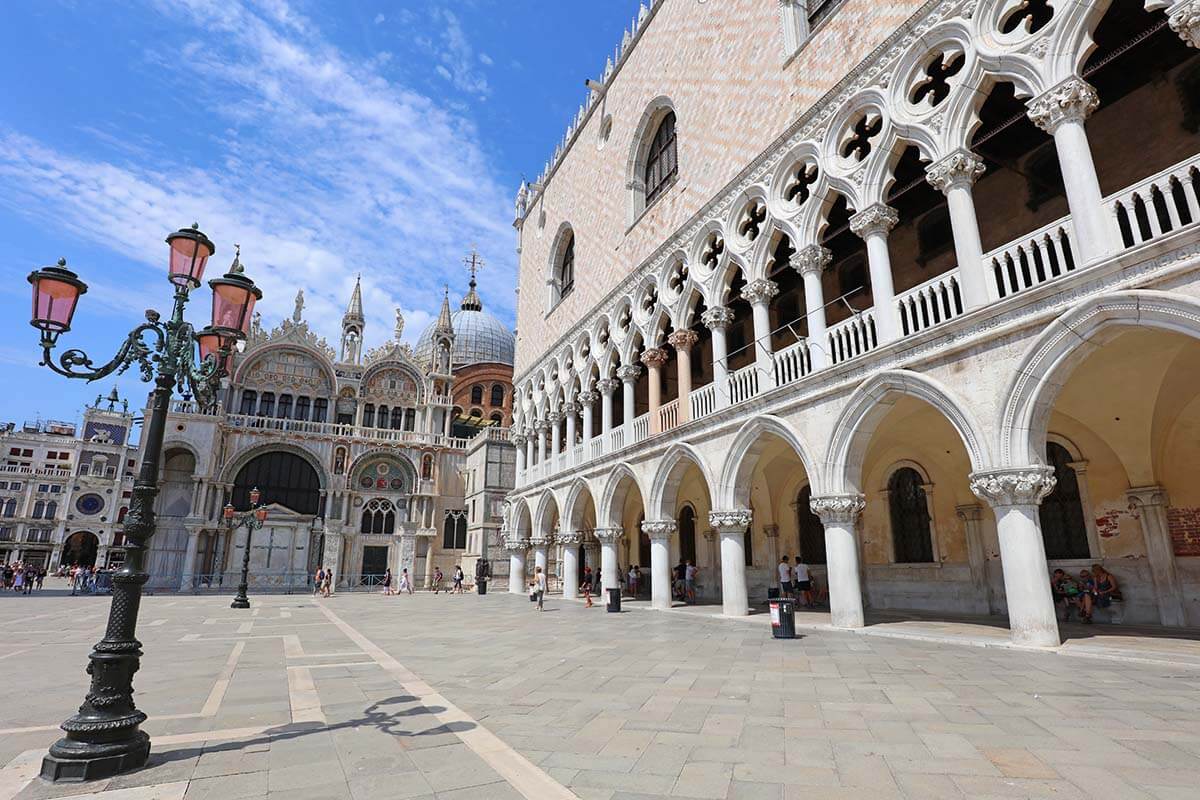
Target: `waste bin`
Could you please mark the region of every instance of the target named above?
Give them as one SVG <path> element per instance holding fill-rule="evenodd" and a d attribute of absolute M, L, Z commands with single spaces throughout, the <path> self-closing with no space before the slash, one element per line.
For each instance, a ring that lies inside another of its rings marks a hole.
<path fill-rule="evenodd" d="M 794 600 L 789 598 L 770 599 L 769 606 L 773 638 L 779 639 L 792 639 L 796 637 L 795 629 Z"/>
<path fill-rule="evenodd" d="M 477 591 L 478 595 L 487 595 L 487 579 L 479 579 L 476 583 Z"/>
<path fill-rule="evenodd" d="M 611 613 L 619 613 L 621 609 L 621 592 L 620 588 L 614 587 L 606 589 L 608 596 L 607 607 L 607 611 Z"/>

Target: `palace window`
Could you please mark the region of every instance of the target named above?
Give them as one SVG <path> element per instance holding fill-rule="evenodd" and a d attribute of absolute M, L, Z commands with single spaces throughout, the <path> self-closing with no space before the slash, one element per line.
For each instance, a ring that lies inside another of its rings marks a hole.
<path fill-rule="evenodd" d="M 254 415 L 257 405 L 257 392 L 250 390 L 244 390 L 242 394 L 239 413 L 245 415 Z"/>
<path fill-rule="evenodd" d="M 833 16 L 833 15 L 846 0 L 808 0 L 808 20 L 809 30 L 814 29 L 823 22 Z"/>
<path fill-rule="evenodd" d="M 324 398 L 318 398 L 313 401 L 313 406 L 312 421 L 317 422 L 325 422 L 327 417 L 328 401 Z"/>
<path fill-rule="evenodd" d="M 399 407 L 394 407 L 391 412 L 391 428 L 395 430 L 403 430 L 404 414 L 404 409 Z"/>
<path fill-rule="evenodd" d="M 40 500 L 35 503 L 31 516 L 34 519 L 42 519 L 46 503 Z"/>
<path fill-rule="evenodd" d="M 382 499 L 373 499 L 367 503 L 362 514 L 360 532 L 367 534 L 393 534 L 395 530 L 395 507 L 390 500 Z"/>
<path fill-rule="evenodd" d="M 283 394 L 279 396 L 277 416 L 282 419 L 290 419 L 293 399 L 292 395 L 288 394 Z"/>
<path fill-rule="evenodd" d="M 388 407 L 382 405 L 378 407 L 376 418 L 376 428 L 385 429 L 388 427 Z"/>
<path fill-rule="evenodd" d="M 1047 559 L 1067 559 L 1091 557 L 1084 516 L 1078 476 L 1071 463 L 1074 459 L 1066 448 L 1056 442 L 1047 442 L 1047 462 L 1054 470 L 1056 481 L 1055 488 L 1042 502 L 1039 508 L 1039 516 Z"/>
<path fill-rule="evenodd" d="M 559 261 L 557 278 L 559 287 L 559 299 L 566 296 L 573 290 L 574 282 L 575 252 L 573 231 L 568 231 Z"/>
<path fill-rule="evenodd" d="M 10 498 L 2 504 L 2 516 L 6 518 L 11 518 L 16 516 L 17 502 L 15 498 Z"/>
<path fill-rule="evenodd" d="M 494 407 L 499 407 L 503 406 L 505 398 L 505 392 L 504 387 L 500 384 L 492 385 L 490 403 Z"/>
<path fill-rule="evenodd" d="M 471 387 L 471 404 L 483 404 L 484 391 L 483 386 L 477 384 Z"/>
<path fill-rule="evenodd" d="M 895 563 L 930 563 L 934 561 L 932 541 L 931 521 L 924 481 L 920 473 L 910 467 L 903 467 L 893 472 L 888 482 L 888 496 Z"/>
<path fill-rule="evenodd" d="M 306 396 L 298 396 L 295 402 L 295 411 L 294 418 L 298 420 L 308 420 L 309 416 L 310 402 L 310 398 Z"/>
<path fill-rule="evenodd" d="M 375 415 L 375 408 L 374 404 L 368 403 L 364 405 L 363 414 L 363 427 L 374 427 Z"/>
<path fill-rule="evenodd" d="M 645 203 L 648 207 L 667 190 L 677 176 L 678 172 L 676 129 L 676 116 L 672 110 L 663 118 L 651 142 L 644 169 Z"/>
<path fill-rule="evenodd" d="M 404 430 L 409 431 L 415 431 L 415 424 L 416 414 L 415 409 L 410 408 L 405 410 L 404 421 Z"/>
<path fill-rule="evenodd" d="M 467 517 L 465 511 L 451 511 L 446 513 L 443 529 L 443 549 L 465 549 L 467 544 Z"/>
<path fill-rule="evenodd" d="M 271 392 L 264 392 L 261 396 L 259 406 L 259 416 L 266 417 L 270 417 L 274 415 L 275 394 Z"/>

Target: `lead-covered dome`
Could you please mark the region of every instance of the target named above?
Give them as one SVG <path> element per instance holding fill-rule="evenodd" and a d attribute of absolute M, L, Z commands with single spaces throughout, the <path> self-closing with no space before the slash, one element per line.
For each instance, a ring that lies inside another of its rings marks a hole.
<path fill-rule="evenodd" d="M 496 363 L 510 366 L 514 365 L 515 335 L 506 325 L 493 315 L 483 310 L 482 303 L 476 290 L 476 282 L 472 278 L 468 293 L 463 299 L 459 310 L 451 313 L 451 322 L 454 334 L 454 344 L 452 356 L 452 367 L 456 368 L 481 363 Z M 431 361 L 433 354 L 433 332 L 438 322 L 434 321 L 422 332 L 416 347 L 416 356 L 427 365 Z"/>

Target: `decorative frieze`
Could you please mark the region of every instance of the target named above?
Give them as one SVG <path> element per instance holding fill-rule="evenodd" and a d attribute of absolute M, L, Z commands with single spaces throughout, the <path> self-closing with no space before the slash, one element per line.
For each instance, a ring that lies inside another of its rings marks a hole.
<path fill-rule="evenodd" d="M 1038 505 L 1054 488 L 1056 484 L 1053 468 L 1041 465 L 1024 466 L 971 473 L 970 488 L 974 494 L 994 507 Z"/>
<path fill-rule="evenodd" d="M 861 494 L 850 494 L 819 496 L 810 498 L 810 510 L 826 525 L 836 524 L 845 525 L 853 525 L 857 520 L 865 507 L 865 497 Z"/>
<path fill-rule="evenodd" d="M 1045 132 L 1052 135 L 1059 126 L 1068 121 L 1085 121 L 1099 105 L 1099 97 L 1094 87 L 1078 76 L 1071 76 L 1027 103 L 1029 118 L 1034 124 Z"/>

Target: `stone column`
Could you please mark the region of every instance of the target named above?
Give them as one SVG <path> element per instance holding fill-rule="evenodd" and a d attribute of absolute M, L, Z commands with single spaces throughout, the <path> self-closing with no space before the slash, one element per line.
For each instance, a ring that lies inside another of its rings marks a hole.
<path fill-rule="evenodd" d="M 946 196 L 959 272 L 959 283 L 964 311 L 980 307 L 989 302 L 990 294 L 987 287 L 987 276 L 984 269 L 982 245 L 972 188 L 977 179 L 985 173 L 986 167 L 980 158 L 968 150 L 958 149 L 926 168 L 927 181 Z"/>
<path fill-rule="evenodd" d="M 672 607 L 670 557 L 670 539 L 677 526 L 676 521 L 669 520 L 644 521 L 641 527 L 650 539 L 651 562 L 650 567 L 652 607 L 658 609 L 668 609 Z"/>
<path fill-rule="evenodd" d="M 661 369 L 668 359 L 668 355 L 663 348 L 650 348 L 643 351 L 640 357 L 641 362 L 648 368 L 649 433 L 653 434 L 660 432 L 662 428 L 659 417 L 659 412 L 661 405 Z"/>
<path fill-rule="evenodd" d="M 536 424 L 537 436 L 537 443 L 538 463 L 544 465 L 547 457 L 547 434 L 550 427 L 550 422 L 548 418 L 538 419 Z"/>
<path fill-rule="evenodd" d="M 771 329 L 769 311 L 770 302 L 778 293 L 778 285 L 770 280 L 757 279 L 748 283 L 741 293 L 741 298 L 751 304 L 753 319 L 753 330 L 755 343 L 756 367 L 760 379 L 759 386 L 760 392 L 774 386 L 774 373 L 772 359 Z"/>
<path fill-rule="evenodd" d="M 616 379 L 600 379 L 597 383 L 597 388 L 601 394 L 601 434 L 606 435 L 611 431 L 613 418 L 613 395 L 619 383 Z"/>
<path fill-rule="evenodd" d="M 522 475 L 525 471 L 527 466 L 526 455 L 526 446 L 528 438 L 521 429 L 515 428 L 511 434 L 511 438 L 515 446 L 516 454 L 516 470 L 518 475 Z"/>
<path fill-rule="evenodd" d="M 563 406 L 563 411 L 566 416 L 565 435 L 565 448 L 568 453 L 573 453 L 577 438 L 577 421 L 579 410 L 579 405 L 574 402 L 568 402 Z"/>
<path fill-rule="evenodd" d="M 543 573 L 548 575 L 548 554 L 549 540 L 545 537 L 540 536 L 531 538 L 530 545 L 533 550 L 535 563 L 535 568 L 540 567 Z"/>
<path fill-rule="evenodd" d="M 1011 635 L 1014 643 L 1033 646 L 1054 647 L 1061 643 L 1038 513 L 1039 504 L 1055 487 L 1053 468 L 1039 465 L 1014 467 L 971 473 L 970 483 L 973 493 L 990 504 L 996 517 Z"/>
<path fill-rule="evenodd" d="M 791 260 L 792 265 L 802 276 L 804 291 L 810 360 L 814 371 L 827 366 L 831 363 L 826 336 L 827 329 L 825 303 L 822 282 L 822 274 L 832 259 L 831 251 L 819 245 L 811 244 L 800 249 Z"/>
<path fill-rule="evenodd" d="M 187 549 L 184 562 L 181 583 L 179 589 L 182 593 L 192 591 L 194 587 L 195 569 L 199 546 L 200 527 L 187 526 Z"/>
<path fill-rule="evenodd" d="M 733 321 L 734 315 L 730 308 L 723 306 L 714 306 L 703 313 L 700 320 L 711 330 L 713 350 L 713 381 L 715 385 L 715 407 L 720 408 L 729 405 L 728 365 L 726 331 L 729 324 Z"/>
<path fill-rule="evenodd" d="M 624 532 L 619 528 L 599 528 L 593 531 L 601 546 L 601 580 L 603 589 L 619 588 L 621 584 L 621 577 L 619 572 L 617 546 Z"/>
<path fill-rule="evenodd" d="M 598 397 L 597 391 L 586 391 L 579 394 L 578 399 L 582 414 L 582 429 L 581 442 L 585 447 L 584 455 L 585 459 L 589 457 L 588 446 L 592 438 L 594 405 Z"/>
<path fill-rule="evenodd" d="M 717 570 L 720 564 L 719 551 L 719 541 L 718 532 L 714 529 L 710 528 L 704 532 L 704 537 L 707 547 L 708 558 L 710 569 L 714 579 L 710 582 L 716 587 L 718 596 L 720 595 L 720 582 L 715 580 Z"/>
<path fill-rule="evenodd" d="M 1191 47 L 1200 48 L 1200 0 L 1177 0 L 1168 12 L 1168 21 L 1170 28 L 1174 31 Z"/>
<path fill-rule="evenodd" d="M 525 582 L 526 576 L 526 551 L 528 544 L 526 540 L 506 540 L 505 547 L 509 554 L 510 561 L 509 566 L 509 592 L 513 594 L 524 594 L 526 586 Z"/>
<path fill-rule="evenodd" d="M 686 329 L 674 330 L 668 337 L 668 343 L 676 350 L 677 364 L 677 376 L 679 407 L 678 419 L 681 424 L 688 421 L 691 417 L 690 408 L 690 395 L 692 387 L 691 362 L 691 350 L 697 342 L 699 337 L 694 331 Z"/>
<path fill-rule="evenodd" d="M 636 382 L 641 373 L 641 367 L 634 365 L 625 365 L 618 368 L 617 377 L 623 382 L 623 427 L 627 432 L 625 445 L 632 443 L 632 426 L 635 415 L 635 392 Z"/>
<path fill-rule="evenodd" d="M 956 506 L 956 515 L 962 521 L 967 549 L 968 564 L 972 585 L 986 587 L 986 612 L 992 614 L 997 612 L 994 595 L 987 573 L 987 556 L 983 531 L 983 509 L 979 504 L 966 504 Z"/>
<path fill-rule="evenodd" d="M 1085 121 L 1099 105 L 1099 98 L 1094 88 L 1080 77 L 1073 75 L 1027 103 L 1029 117 L 1033 123 L 1054 138 L 1075 234 L 1074 243 L 1080 264 L 1091 263 L 1117 251 L 1120 247 L 1114 219 L 1106 211 L 1085 128 Z"/>
<path fill-rule="evenodd" d="M 578 547 L 582 538 L 580 532 L 559 532 L 557 539 L 562 548 L 562 591 L 564 599 L 575 599 L 578 595 L 578 588 L 581 582 L 578 555 Z"/>
<path fill-rule="evenodd" d="M 1170 504 L 1166 489 L 1161 486 L 1133 487 L 1126 492 L 1130 508 L 1140 519 L 1149 563 L 1154 583 L 1161 624 L 1168 626 L 1184 626 L 1188 624 L 1186 609 L 1183 604 L 1183 590 L 1178 576 L 1167 512 Z"/>
<path fill-rule="evenodd" d="M 531 421 L 530 427 L 526 428 L 525 435 L 526 439 L 525 443 L 526 451 L 525 461 L 527 469 L 535 464 L 535 444 L 537 436 L 536 427 L 536 421 Z"/>
<path fill-rule="evenodd" d="M 827 565 L 827 578 L 832 626 L 842 628 L 859 628 L 865 624 L 859 562 L 859 552 L 856 528 L 858 518 L 865 507 L 865 498 L 861 493 L 812 497 L 810 501 L 811 511 L 822 520 L 825 530 Z"/>
<path fill-rule="evenodd" d="M 563 417 L 563 413 L 559 411 L 553 411 L 548 414 L 547 418 L 550 434 L 550 456 L 556 456 L 560 453 L 562 448 L 561 433 L 561 424 Z"/>
<path fill-rule="evenodd" d="M 752 519 L 751 511 L 744 509 L 723 511 L 710 511 L 709 520 L 720 536 L 721 581 L 723 614 L 727 616 L 747 616 L 749 611 L 745 564 L 745 533 Z"/>
<path fill-rule="evenodd" d="M 849 219 L 852 232 L 864 239 L 867 248 L 876 331 L 879 345 L 895 340 L 900 334 L 898 310 L 894 301 L 894 288 L 888 243 L 888 235 L 898 222 L 898 214 L 894 209 L 880 202 L 861 210 Z"/>
<path fill-rule="evenodd" d="M 768 552 L 768 564 L 773 573 L 771 579 L 773 581 L 777 579 L 777 568 L 780 558 L 778 545 L 779 529 L 778 525 L 773 524 L 762 527 L 767 542 Z"/>

